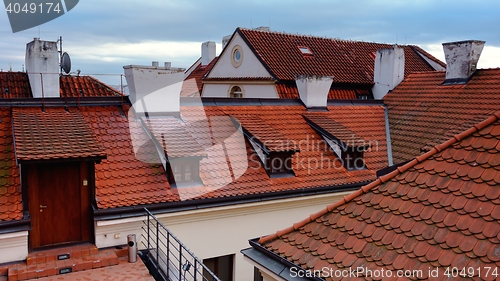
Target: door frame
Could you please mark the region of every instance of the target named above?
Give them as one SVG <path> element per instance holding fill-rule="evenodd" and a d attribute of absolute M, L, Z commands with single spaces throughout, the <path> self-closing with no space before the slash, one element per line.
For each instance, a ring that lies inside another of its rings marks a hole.
<path fill-rule="evenodd" d="M 23 209 L 27 211 L 30 215 L 30 229 L 28 237 L 28 245 L 29 251 L 40 249 L 74 244 L 87 243 L 94 243 L 94 226 L 92 202 L 93 202 L 95 186 L 95 178 L 94 174 L 95 168 L 95 161 L 88 161 L 78 160 L 76 161 L 57 161 L 35 162 L 30 162 L 21 164 L 21 179 L 23 202 Z M 30 205 L 34 203 L 30 198 L 37 196 L 38 188 L 38 167 L 47 164 L 62 164 L 66 162 L 80 162 L 79 168 L 80 176 L 79 180 L 81 207 L 81 241 L 64 243 L 51 245 L 40 246 L 40 237 L 35 237 L 39 233 L 35 233 L 35 228 L 39 227 L 37 217 L 29 212 L 35 210 L 34 206 Z M 86 186 L 82 183 L 85 178 L 87 182 Z M 31 206 L 34 210 L 29 210 Z"/>

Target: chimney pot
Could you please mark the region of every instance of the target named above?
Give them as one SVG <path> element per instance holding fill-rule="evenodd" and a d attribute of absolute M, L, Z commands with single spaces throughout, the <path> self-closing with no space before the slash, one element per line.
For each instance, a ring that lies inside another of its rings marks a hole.
<path fill-rule="evenodd" d="M 208 65 L 216 56 L 216 43 L 212 41 L 210 41 L 202 43 L 202 50 L 201 65 L 204 66 Z"/>
<path fill-rule="evenodd" d="M 313 108 L 317 108 L 326 109 L 327 105 L 327 101 L 328 95 L 334 77 L 328 76 L 313 76 L 301 75 L 296 78 L 296 83 L 299 93 L 300 98 L 305 105 L 309 109 Z"/>
<path fill-rule="evenodd" d="M 372 91 L 375 99 L 382 99 L 387 93 L 395 88 L 404 78 L 405 62 L 404 49 L 395 45 L 391 48 L 377 50 L 375 57 L 374 74 L 374 85 Z"/>
<path fill-rule="evenodd" d="M 26 47 L 25 63 L 32 92 L 34 98 L 60 97 L 59 63 L 59 55 L 57 46 L 57 42 L 44 41 L 34 38 L 34 40 L 28 43 Z"/>
<path fill-rule="evenodd" d="M 171 69 L 171 62 L 165 62 L 164 65 L 165 68 L 167 69 Z"/>
<path fill-rule="evenodd" d="M 442 44 L 445 55 L 445 59 L 447 64 L 446 71 L 446 79 L 444 84 L 449 84 L 466 83 L 467 81 L 476 70 L 479 58 L 484 47 L 485 41 L 473 40 L 469 40 L 465 41 L 461 41 L 445 43 Z"/>
<path fill-rule="evenodd" d="M 152 64 L 153 67 L 158 67 L 159 66 L 159 62 L 157 61 L 153 61 Z"/>

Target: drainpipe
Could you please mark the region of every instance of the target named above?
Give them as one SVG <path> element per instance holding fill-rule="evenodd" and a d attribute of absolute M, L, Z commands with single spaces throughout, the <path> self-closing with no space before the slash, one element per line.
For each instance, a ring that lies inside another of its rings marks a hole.
<path fill-rule="evenodd" d="M 390 132 L 390 127 L 388 114 L 388 110 L 387 106 L 384 106 L 384 112 L 386 131 L 386 140 L 387 146 L 388 162 L 388 166 L 390 167 L 394 165 L 393 158 L 392 150 L 392 146 Z"/>

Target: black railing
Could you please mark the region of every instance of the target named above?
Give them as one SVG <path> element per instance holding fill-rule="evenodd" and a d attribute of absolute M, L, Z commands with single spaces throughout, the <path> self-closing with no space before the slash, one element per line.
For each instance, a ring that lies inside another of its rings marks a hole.
<path fill-rule="evenodd" d="M 142 245 L 146 250 L 141 250 L 141 256 L 145 261 L 156 280 L 173 281 L 222 281 L 207 267 L 168 230 L 149 210 L 145 209 L 148 218 L 143 222 L 142 233 L 142 237 L 141 241 Z"/>

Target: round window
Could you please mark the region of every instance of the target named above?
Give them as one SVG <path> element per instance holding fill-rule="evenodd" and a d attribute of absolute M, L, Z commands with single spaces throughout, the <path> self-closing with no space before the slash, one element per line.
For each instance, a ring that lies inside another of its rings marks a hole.
<path fill-rule="evenodd" d="M 238 67 L 241 65 L 243 58 L 243 53 L 241 47 L 238 45 L 237 45 L 233 47 L 232 52 L 231 61 L 234 67 Z"/>

